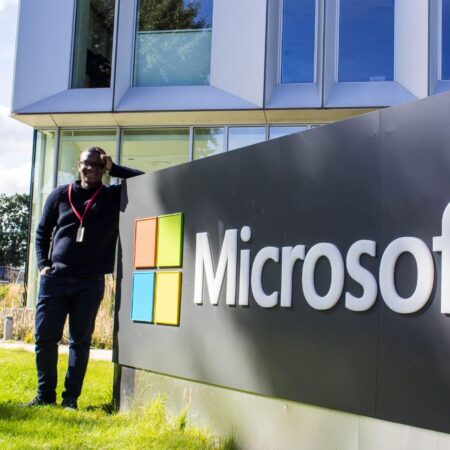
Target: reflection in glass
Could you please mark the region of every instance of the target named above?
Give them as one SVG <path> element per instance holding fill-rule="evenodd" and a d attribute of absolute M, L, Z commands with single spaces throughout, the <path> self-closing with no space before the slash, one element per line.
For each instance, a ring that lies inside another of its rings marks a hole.
<path fill-rule="evenodd" d="M 316 4 L 316 0 L 284 0 L 283 7 L 282 44 L 281 75 L 281 83 L 310 83 L 314 82 L 315 40 L 315 28 L 316 18 L 315 14 Z"/>
<path fill-rule="evenodd" d="M 344 82 L 373 81 L 392 81 L 394 73 L 394 0 L 340 0 L 339 29 L 339 81 Z"/>
<path fill-rule="evenodd" d="M 228 132 L 228 150 L 232 150 L 265 141 L 266 135 L 265 127 L 229 127 Z"/>
<path fill-rule="evenodd" d="M 196 1 L 186 0 L 165 1 L 157 0 L 140 0 L 139 4 L 136 43 L 134 85 L 139 86 L 209 85 L 211 50 L 212 22 L 212 0 L 200 0 Z"/>
<path fill-rule="evenodd" d="M 114 159 L 115 155 L 115 151 L 116 131 L 111 129 L 103 130 L 94 130 L 67 130 L 61 131 L 59 153 L 57 181 L 58 185 L 71 183 L 78 179 L 78 164 L 80 155 L 82 151 L 89 147 L 96 146 L 102 148 L 110 156 Z M 103 178 L 103 184 L 110 184 L 110 176 L 106 174 Z"/>
<path fill-rule="evenodd" d="M 30 241 L 30 251 L 28 265 L 27 296 L 27 307 L 34 307 L 37 300 L 38 278 L 38 272 L 35 248 L 35 231 L 41 215 L 44 204 L 53 187 L 54 159 L 55 135 L 55 131 L 38 131 L 37 136 L 35 152 L 32 206 L 31 216 Z"/>
<path fill-rule="evenodd" d="M 160 128 L 158 129 L 131 129 L 123 131 L 122 138 L 121 163 L 125 166 L 138 169 L 147 173 L 159 170 L 179 164 L 186 163 L 189 159 L 189 128 Z"/>
<path fill-rule="evenodd" d="M 194 128 L 193 159 L 200 159 L 206 157 L 215 155 L 224 152 L 224 128 Z"/>
<path fill-rule="evenodd" d="M 77 0 L 75 38 L 73 60 L 72 88 L 99 88 L 110 87 L 111 79 L 111 73 L 114 25 L 115 0 Z"/>
<path fill-rule="evenodd" d="M 442 72 L 441 77 L 445 80 L 450 80 L 450 0 L 442 0 Z"/>
<path fill-rule="evenodd" d="M 300 132 L 304 131 L 308 129 L 307 125 L 303 126 L 271 126 L 269 130 L 269 139 L 273 139 Z"/>

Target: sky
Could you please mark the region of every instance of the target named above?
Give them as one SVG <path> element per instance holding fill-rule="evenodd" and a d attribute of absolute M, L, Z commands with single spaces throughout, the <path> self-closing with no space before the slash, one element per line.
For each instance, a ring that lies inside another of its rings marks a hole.
<path fill-rule="evenodd" d="M 32 150 L 32 142 L 33 128 L 8 117 L 10 113 L 13 79 L 15 47 L 18 5 L 18 0 L 0 0 L 0 194 L 29 193 Z"/>

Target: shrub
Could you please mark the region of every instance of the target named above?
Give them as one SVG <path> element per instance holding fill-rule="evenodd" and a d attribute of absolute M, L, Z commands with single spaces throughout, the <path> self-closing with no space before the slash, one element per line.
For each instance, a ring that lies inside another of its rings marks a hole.
<path fill-rule="evenodd" d="M 30 343 L 34 343 L 34 329 L 35 309 L 22 307 L 22 294 L 24 290 L 23 286 L 19 285 L 0 285 L 0 336 L 3 336 L 4 320 L 7 315 L 12 316 L 14 321 L 13 334 L 13 339 Z M 106 349 L 112 349 L 114 314 L 115 280 L 111 274 L 105 277 L 105 293 L 97 316 L 96 323 L 92 340 L 92 347 Z M 68 324 L 66 323 L 61 343 L 68 344 L 69 340 Z"/>

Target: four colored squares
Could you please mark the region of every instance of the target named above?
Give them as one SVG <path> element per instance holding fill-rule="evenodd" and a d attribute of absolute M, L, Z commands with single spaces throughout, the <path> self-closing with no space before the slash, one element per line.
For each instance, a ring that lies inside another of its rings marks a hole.
<path fill-rule="evenodd" d="M 181 268 L 182 264 L 183 236 L 183 213 L 174 214 L 136 220 L 135 224 L 134 259 L 134 266 L 137 270 L 133 274 L 131 319 L 135 321 L 179 326 L 182 271 L 164 270 L 171 268 Z"/>

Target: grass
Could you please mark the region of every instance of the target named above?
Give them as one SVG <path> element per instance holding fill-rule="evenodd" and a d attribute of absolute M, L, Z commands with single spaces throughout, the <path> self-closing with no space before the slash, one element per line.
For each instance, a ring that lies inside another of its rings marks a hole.
<path fill-rule="evenodd" d="M 36 385 L 34 359 L 34 354 L 25 351 L 0 349 L 0 449 L 7 449 L 171 449 L 193 449 L 233 449 L 233 444 L 230 440 L 222 441 L 206 433 L 190 426 L 186 421 L 187 413 L 183 410 L 177 418 L 167 418 L 163 399 L 155 400 L 150 406 L 131 413 L 114 413 L 110 405 L 112 388 L 113 364 L 108 362 L 91 360 L 88 369 L 78 411 L 65 410 L 60 407 L 21 408 L 19 404 L 34 397 Z M 67 363 L 67 356 L 60 355 L 58 396 L 59 400 Z"/>

